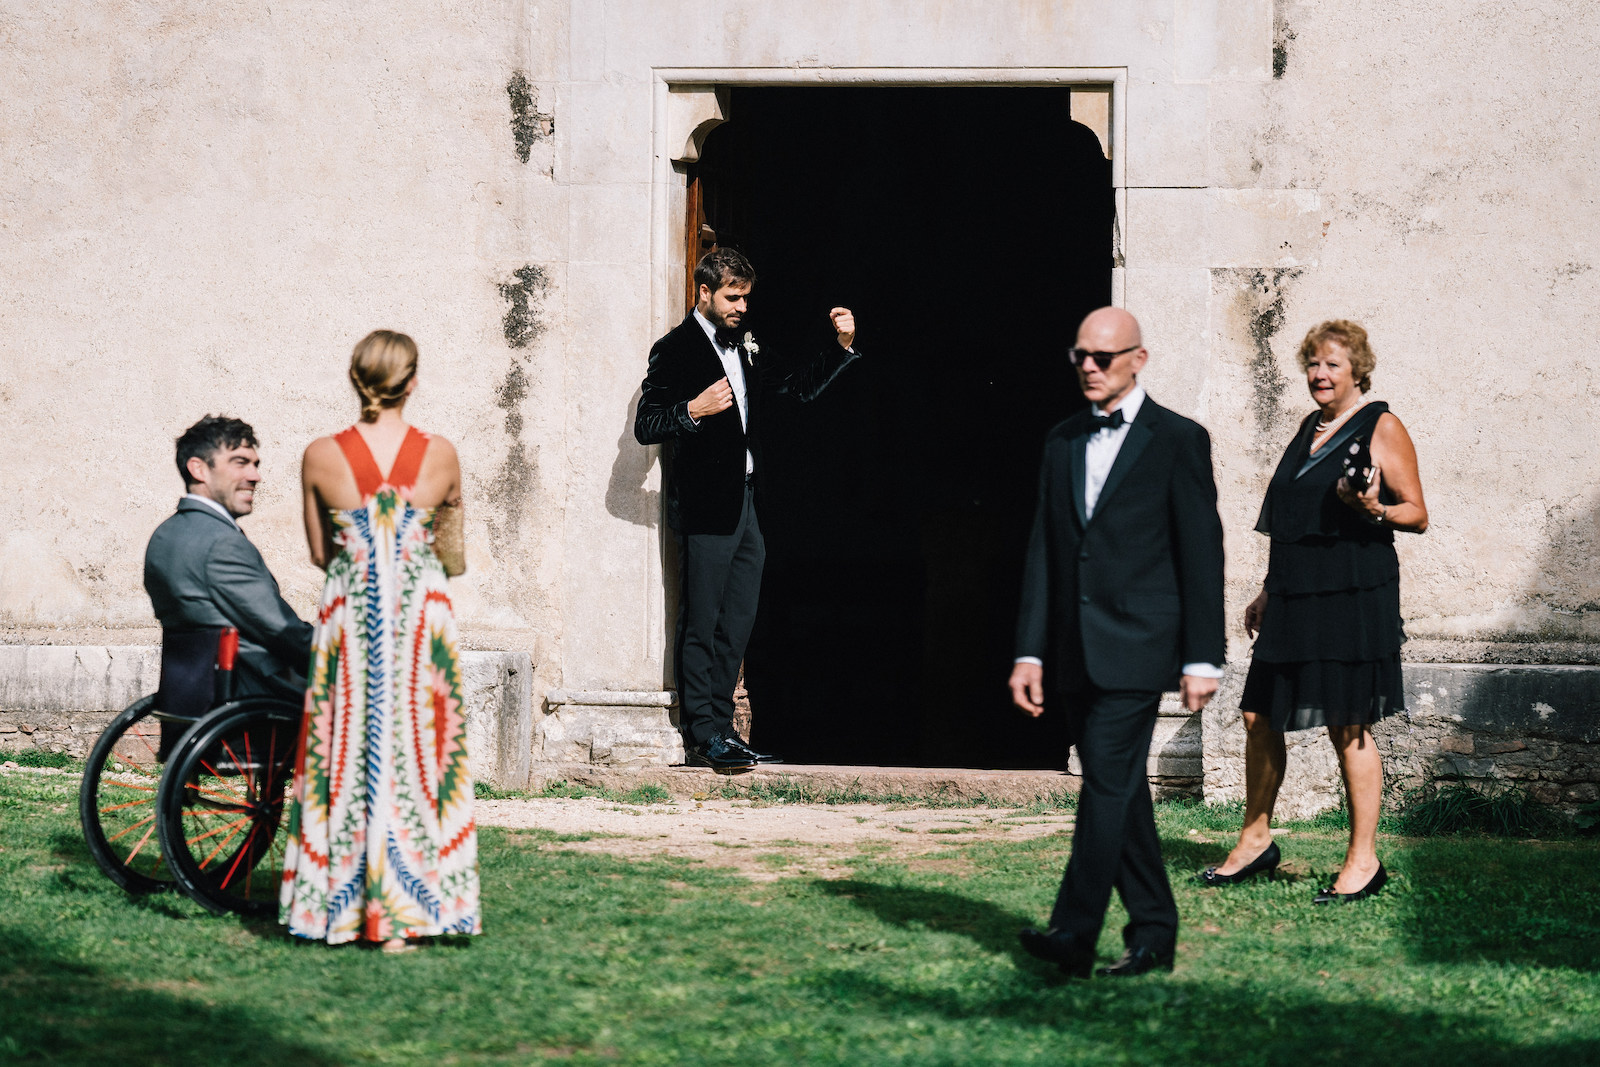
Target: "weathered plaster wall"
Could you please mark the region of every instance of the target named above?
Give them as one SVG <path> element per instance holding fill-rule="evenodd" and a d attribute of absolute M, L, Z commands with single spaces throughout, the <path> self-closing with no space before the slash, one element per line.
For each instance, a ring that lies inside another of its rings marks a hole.
<path fill-rule="evenodd" d="M 267 480 L 249 529 L 303 611 L 318 583 L 299 542 L 295 460 L 305 441 L 353 417 L 343 369 L 351 343 L 377 324 L 411 330 L 425 356 L 415 419 L 458 443 L 468 478 L 472 571 L 456 588 L 468 643 L 531 653 L 535 691 L 654 691 L 664 685 L 667 623 L 657 457 L 632 443 L 629 423 L 647 346 L 678 313 L 682 180 L 663 151 L 664 69 L 692 80 L 913 81 L 960 67 L 972 81 L 1094 67 L 1119 84 L 1112 124 L 1119 190 L 1119 299 L 1146 322 L 1152 393 L 1213 429 L 1228 539 L 1230 616 L 1236 616 L 1264 570 L 1264 544 L 1250 530 L 1269 469 L 1306 404 L 1293 354 L 1311 323 L 1338 314 L 1366 321 L 1380 357 L 1376 386 L 1414 430 L 1435 528 L 1402 546 L 1412 659 L 1592 660 L 1600 577 L 1594 560 L 1600 467 L 1595 451 L 1594 169 L 1600 158 L 1584 73 L 1600 32 L 1600 8 L 1307 0 L 757 3 L 728 0 L 572 0 L 557 4 L 341 3 L 297 7 L 175 3 L 0 3 L 0 427 L 0 483 L 15 504 L 0 546 L 0 621 L 7 641 L 147 642 L 150 620 L 138 578 L 141 547 L 180 489 L 170 467 L 171 438 L 202 411 L 231 410 L 263 432 Z M 951 131 L 951 152 L 982 152 L 981 130 Z"/>
<path fill-rule="evenodd" d="M 171 460 L 173 438 L 203 412 L 229 412 L 251 421 L 261 436 L 265 479 L 245 529 L 260 546 L 298 611 L 311 611 L 321 576 L 307 561 L 299 520 L 298 458 L 308 440 L 353 422 L 356 407 L 344 373 L 352 343 L 378 325 L 410 331 L 422 349 L 422 385 L 409 414 L 458 443 L 467 483 L 470 572 L 452 585 L 469 644 L 529 651 L 544 674 L 559 657 L 558 567 L 565 491 L 561 349 L 545 340 L 560 319 L 550 295 L 565 288 L 565 218 L 546 210 L 551 167 L 550 132 L 531 117 L 548 94 L 524 101 L 520 153 L 509 86 L 516 70 L 550 63 L 529 42 L 561 37 L 561 24 L 512 4 L 369 4 L 95 3 L 0 4 L 0 427 L 0 475 L 13 515 L 0 539 L 0 619 L 7 641 L 148 640 L 153 622 L 139 579 L 144 541 L 183 491 Z"/>
<path fill-rule="evenodd" d="M 1600 453 L 1593 448 L 1600 375 L 1594 340 L 1600 321 L 1595 175 L 1600 132 L 1583 120 L 1593 105 L 1587 62 L 1600 36 L 1600 9 L 1592 7 L 1370 2 L 1349 4 L 1278 0 L 1278 78 L 1212 84 L 1208 180 L 1218 185 L 1291 189 L 1304 205 L 1299 223 L 1281 231 L 1293 262 L 1213 265 L 1209 292 L 1210 366 L 1197 406 L 1217 436 L 1230 541 L 1231 613 L 1236 616 L 1265 568 L 1264 540 L 1248 532 L 1272 464 L 1308 404 L 1294 355 L 1306 327 L 1325 317 L 1352 317 L 1367 325 L 1379 358 L 1373 395 L 1390 402 L 1416 439 L 1433 525 L 1423 538 L 1400 538 L 1409 659 L 1593 662 L 1600 623 L 1600 561 L 1596 557 L 1600 493 Z"/>

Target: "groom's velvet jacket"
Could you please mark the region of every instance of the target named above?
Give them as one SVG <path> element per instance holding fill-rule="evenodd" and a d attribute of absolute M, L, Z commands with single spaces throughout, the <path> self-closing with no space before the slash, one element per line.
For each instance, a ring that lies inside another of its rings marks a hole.
<path fill-rule="evenodd" d="M 806 402 L 816 397 L 858 353 L 831 343 L 817 356 L 794 367 L 779 368 L 764 345 L 753 361 L 742 347 L 738 349 L 746 383 L 749 430 L 742 426 L 737 403 L 696 423 L 688 414 L 688 403 L 727 373 L 709 337 L 692 313 L 652 347 L 634 424 L 635 437 L 642 445 L 663 444 L 670 451 L 665 460 L 668 524 L 682 534 L 732 534 L 737 527 L 744 504 L 746 449 L 753 455 L 758 488 L 764 467 L 760 433 L 763 408 L 774 393 L 786 393 Z"/>

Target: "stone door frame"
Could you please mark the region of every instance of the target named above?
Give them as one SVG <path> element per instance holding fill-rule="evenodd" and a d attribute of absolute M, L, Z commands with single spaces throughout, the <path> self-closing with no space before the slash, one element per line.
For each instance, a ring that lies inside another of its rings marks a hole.
<path fill-rule="evenodd" d="M 1097 106 L 1090 104 L 1082 118 L 1075 103 L 1073 117 L 1095 129 L 1110 156 L 1118 220 L 1123 217 L 1126 195 L 1127 97 L 1128 71 L 1126 67 L 999 68 L 995 67 L 869 68 L 761 68 L 751 67 L 697 68 L 653 67 L 651 270 L 651 312 L 659 334 L 676 323 L 685 267 L 683 234 L 686 205 L 686 179 L 678 165 L 696 160 L 707 133 L 731 117 L 727 113 L 727 89 L 734 87 L 1082 87 L 1109 98 Z M 1123 304 L 1121 271 L 1113 269 L 1113 303 Z M 951 152 L 978 151 L 980 146 L 952 142 Z M 1113 248 L 1120 255 L 1119 239 Z"/>

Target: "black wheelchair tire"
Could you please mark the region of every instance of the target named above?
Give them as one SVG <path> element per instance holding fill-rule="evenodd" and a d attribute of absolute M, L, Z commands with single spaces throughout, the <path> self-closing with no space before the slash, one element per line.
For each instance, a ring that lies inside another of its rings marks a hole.
<path fill-rule="evenodd" d="M 102 818 L 101 800 L 106 769 L 116 757 L 115 748 L 132 727 L 154 714 L 154 694 L 139 699 L 118 714 L 101 734 L 90 752 L 80 785 L 79 807 L 80 821 L 87 848 L 99 869 L 113 882 L 126 891 L 141 894 L 166 890 L 174 884 L 172 877 L 158 877 L 135 869 L 127 864 L 109 839 Z M 157 798 L 153 795 L 150 802 L 151 817 L 159 823 Z M 151 848 L 152 858 L 161 859 L 159 845 Z"/>
<path fill-rule="evenodd" d="M 301 706 L 271 697 L 253 697 L 227 704 L 208 712 L 180 741 L 162 776 L 157 805 L 160 845 L 168 867 L 182 892 L 214 914 L 238 914 L 255 918 L 276 917 L 278 906 L 276 893 L 247 900 L 231 893 L 205 870 L 209 857 L 198 857 L 190 847 L 185 822 L 186 802 L 194 798 L 186 785 L 204 771 L 207 754 L 233 732 L 266 726 L 274 729 L 274 737 L 297 739 L 302 717 Z M 262 784 L 263 796 L 277 787 L 276 802 L 269 797 L 268 809 L 249 815 L 250 831 L 240 848 L 248 847 L 258 831 L 264 834 L 265 843 L 256 847 L 270 850 L 274 838 L 283 832 L 282 800 L 292 779 L 294 754 L 292 743 L 278 780 L 280 751 L 271 758 L 275 768 Z M 261 859 L 259 855 L 251 860 L 243 873 L 247 881 Z M 244 774 L 247 790 L 256 788 Z"/>

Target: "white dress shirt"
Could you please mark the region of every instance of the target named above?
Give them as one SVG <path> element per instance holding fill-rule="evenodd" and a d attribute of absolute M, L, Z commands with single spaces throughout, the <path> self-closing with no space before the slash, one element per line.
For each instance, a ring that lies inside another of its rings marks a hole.
<path fill-rule="evenodd" d="M 734 395 L 735 404 L 739 412 L 742 428 L 748 431 L 747 386 L 737 347 L 725 345 L 718 336 L 716 327 L 696 308 L 692 314 L 707 335 L 723 366 Z M 746 449 L 746 475 L 753 473 L 753 455 Z"/>
<path fill-rule="evenodd" d="M 193 493 L 186 493 L 183 498 L 198 501 L 206 505 L 221 515 L 231 524 L 238 528 L 236 520 L 223 505 L 208 497 Z"/>
<path fill-rule="evenodd" d="M 1127 435 L 1146 398 L 1146 394 L 1141 385 L 1135 383 L 1116 410 L 1123 412 L 1124 423 L 1119 427 L 1098 429 L 1089 437 L 1085 451 L 1085 516 L 1092 519 L 1100 495 Z M 1184 664 L 1180 673 L 1199 677 L 1221 678 L 1224 672 L 1214 664 L 1204 663 Z M 1042 665 L 1038 657 L 1017 657 L 1015 662 Z"/>

